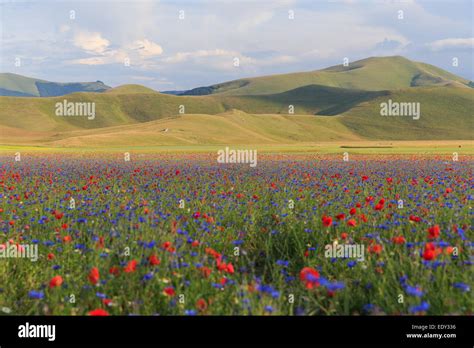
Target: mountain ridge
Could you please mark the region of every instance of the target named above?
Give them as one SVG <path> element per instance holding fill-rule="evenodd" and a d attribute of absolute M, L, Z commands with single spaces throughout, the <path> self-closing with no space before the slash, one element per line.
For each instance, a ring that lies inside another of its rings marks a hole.
<path fill-rule="evenodd" d="M 208 86 L 194 88 L 183 92 L 173 91 L 173 94 L 184 95 L 198 95 L 221 94 L 233 95 L 258 94 L 270 94 L 277 93 L 311 84 L 325 85 L 333 87 L 350 88 L 375 91 L 397 89 L 408 87 L 413 87 L 435 85 L 457 84 L 461 87 L 470 87 L 470 81 L 439 68 L 429 64 L 413 61 L 401 56 L 390 56 L 386 57 L 370 57 L 350 63 L 346 67 L 342 64 L 332 66 L 322 69 L 305 72 L 299 72 L 262 76 L 250 78 L 245 78 L 224 82 Z"/>
<path fill-rule="evenodd" d="M 11 73 L 0 73 L 0 96 L 34 97 L 50 97 L 66 95 L 71 93 L 80 92 L 104 92 L 112 87 L 105 85 L 102 81 L 88 82 L 70 82 L 64 83 L 54 82 L 28 77 L 22 75 Z"/>

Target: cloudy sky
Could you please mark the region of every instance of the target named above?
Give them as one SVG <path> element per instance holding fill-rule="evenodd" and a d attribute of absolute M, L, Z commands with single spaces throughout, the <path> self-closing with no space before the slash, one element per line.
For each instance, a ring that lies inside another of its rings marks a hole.
<path fill-rule="evenodd" d="M 206 0 L 163 0 L 105 1 L 101 0 L 65 1 L 44 0 L 40 1 L 22 1 L 0 0 L 0 70 L 60 82 L 101 80 L 112 86 L 129 83 L 142 84 L 158 90 L 181 90 L 244 77 L 289 72 L 313 70 L 342 63 L 345 56 L 351 61 L 373 56 L 402 55 L 411 59 L 430 63 L 474 81 L 473 52 L 474 39 L 473 0 Z M 458 59 L 458 66 L 453 66 L 453 58 Z"/>

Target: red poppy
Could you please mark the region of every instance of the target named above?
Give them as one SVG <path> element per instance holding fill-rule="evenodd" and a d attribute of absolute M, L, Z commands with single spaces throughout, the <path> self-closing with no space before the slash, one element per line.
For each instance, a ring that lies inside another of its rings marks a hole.
<path fill-rule="evenodd" d="M 384 205 L 379 203 L 375 206 L 375 207 L 374 209 L 378 211 L 383 209 L 384 207 Z"/>
<path fill-rule="evenodd" d="M 422 256 L 424 260 L 429 261 L 430 261 L 436 258 L 437 254 L 441 253 L 443 251 L 439 248 L 437 249 L 434 243 L 430 242 L 429 242 L 425 244 L 424 249 Z"/>
<path fill-rule="evenodd" d="M 311 289 L 319 286 L 319 281 L 318 281 L 320 276 L 318 271 L 313 268 L 308 267 L 304 267 L 300 272 L 300 280 L 304 282 L 307 289 Z"/>
<path fill-rule="evenodd" d="M 49 287 L 52 288 L 61 286 L 62 282 L 63 284 L 63 279 L 62 277 L 58 275 L 59 276 L 55 276 L 50 280 Z"/>
<path fill-rule="evenodd" d="M 97 284 L 100 278 L 100 276 L 99 271 L 97 267 L 93 267 L 90 272 L 88 276 L 90 283 L 94 285 Z"/>
<path fill-rule="evenodd" d="M 167 287 L 162 291 L 168 296 L 173 296 L 175 295 L 175 291 L 173 287 Z"/>
<path fill-rule="evenodd" d="M 427 243 L 425 245 L 425 250 L 430 250 L 434 251 L 435 249 L 435 244 L 431 242 Z"/>
<path fill-rule="evenodd" d="M 119 275 L 120 271 L 119 267 L 115 266 L 112 266 L 111 268 L 110 266 L 109 273 L 116 276 Z"/>
<path fill-rule="evenodd" d="M 47 256 L 48 260 L 53 260 L 55 257 L 56 256 L 52 253 L 49 253 Z"/>
<path fill-rule="evenodd" d="M 435 254 L 434 250 L 429 250 L 425 249 L 422 256 L 424 260 L 429 261 L 433 260 L 435 258 Z"/>
<path fill-rule="evenodd" d="M 395 244 L 404 244 L 406 241 L 404 237 L 402 236 L 395 236 L 397 237 L 393 237 L 392 240 L 394 243 Z"/>
<path fill-rule="evenodd" d="M 90 311 L 88 314 L 91 316 L 108 316 L 109 314 L 108 312 L 102 309 L 97 309 Z"/>
<path fill-rule="evenodd" d="M 227 263 L 226 271 L 227 273 L 232 274 L 234 273 L 234 268 L 232 264 L 230 262 L 228 265 Z"/>
<path fill-rule="evenodd" d="M 322 218 L 322 222 L 324 226 L 328 227 L 331 226 L 333 221 L 331 217 L 323 216 Z"/>
<path fill-rule="evenodd" d="M 212 271 L 210 268 L 203 266 L 199 268 L 200 271 L 202 275 L 206 278 L 208 278 L 210 275 Z"/>
<path fill-rule="evenodd" d="M 376 244 L 374 245 L 370 245 L 368 248 L 369 253 L 371 253 L 380 254 L 383 249 L 382 245 Z"/>
<path fill-rule="evenodd" d="M 349 213 L 351 214 L 349 215 L 355 215 L 357 213 L 357 209 L 355 208 L 351 208 Z"/>
<path fill-rule="evenodd" d="M 357 225 L 356 221 L 353 219 L 351 219 L 347 221 L 347 225 L 353 227 L 355 227 Z"/>
<path fill-rule="evenodd" d="M 159 265 L 160 263 L 160 261 L 156 255 L 153 255 L 149 256 L 148 260 L 150 265 Z"/>
<path fill-rule="evenodd" d="M 341 213 L 341 214 L 336 215 L 336 218 L 339 220 L 344 220 L 345 218 L 345 214 Z"/>
<path fill-rule="evenodd" d="M 124 270 L 124 272 L 129 273 L 134 272 L 136 270 L 137 262 L 136 260 L 130 260 Z"/>
<path fill-rule="evenodd" d="M 208 305 L 205 299 L 201 298 L 197 300 L 196 304 L 196 308 L 200 311 L 202 312 L 206 310 L 208 306 Z"/>
<path fill-rule="evenodd" d="M 434 225 L 428 229 L 428 238 L 431 239 L 435 239 L 439 237 L 440 233 L 440 227 L 438 225 Z"/>
<path fill-rule="evenodd" d="M 413 215 L 410 215 L 409 218 L 410 221 L 416 222 L 420 222 L 421 220 L 421 218 L 417 216 Z"/>

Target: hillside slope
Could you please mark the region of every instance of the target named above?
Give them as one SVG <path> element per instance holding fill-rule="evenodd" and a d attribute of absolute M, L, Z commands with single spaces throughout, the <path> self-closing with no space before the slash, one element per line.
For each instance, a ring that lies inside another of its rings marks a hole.
<path fill-rule="evenodd" d="M 430 87 L 410 88 L 398 91 L 368 92 L 348 91 L 345 99 L 340 89 L 322 89 L 318 86 L 308 86 L 302 91 L 291 91 L 281 95 L 230 97 L 226 96 L 190 97 L 181 97 L 152 93 L 119 94 L 109 93 L 77 93 L 67 96 L 67 101 L 96 102 L 96 117 L 92 120 L 82 117 L 61 117 L 54 114 L 54 105 L 65 97 L 47 98 L 28 98 L 0 97 L 0 144 L 74 144 L 115 145 L 128 143 L 138 145 L 176 144 L 259 143 L 330 141 L 338 139 L 423 140 L 473 140 L 474 128 L 474 90 L 454 87 Z M 404 102 L 421 102 L 421 115 L 419 121 L 409 117 L 384 117 L 380 115 L 380 104 L 389 100 Z M 287 103 L 295 104 L 295 115 L 288 114 Z M 313 113 L 319 110 L 319 114 L 342 112 L 336 116 L 318 116 Z M 179 114 L 179 108 L 183 104 L 185 108 L 185 115 Z M 322 94 L 321 100 L 313 96 L 316 91 Z M 344 99 L 342 103 L 330 99 L 338 97 Z"/>
<path fill-rule="evenodd" d="M 469 81 L 431 65 L 412 61 L 400 56 L 392 57 L 373 57 L 353 62 L 346 67 L 339 65 L 316 71 L 294 73 L 241 79 L 204 87 L 200 87 L 184 92 L 183 95 L 203 95 L 214 94 L 237 95 L 253 95 L 281 93 L 296 88 L 313 84 L 350 89 L 355 89 L 373 91 L 401 89 L 409 87 L 424 86 L 440 86 L 454 84 L 463 87 L 468 87 Z"/>
<path fill-rule="evenodd" d="M 457 139 L 474 140 L 474 90 L 462 88 L 438 87 L 426 87 L 422 88 L 393 91 L 388 94 L 360 104 L 353 108 L 339 115 L 343 124 L 357 134 L 362 135 L 367 139 L 404 140 Z M 380 116 L 380 103 L 387 103 L 389 99 L 395 102 L 420 102 L 420 117 L 417 121 L 413 117 L 399 116 Z"/>

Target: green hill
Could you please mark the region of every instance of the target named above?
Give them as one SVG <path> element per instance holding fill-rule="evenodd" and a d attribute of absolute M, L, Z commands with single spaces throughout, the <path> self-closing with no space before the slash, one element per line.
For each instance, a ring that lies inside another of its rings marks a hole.
<path fill-rule="evenodd" d="M 346 67 L 341 64 L 321 70 L 241 79 L 205 87 L 201 87 L 184 92 L 183 95 L 205 95 L 212 94 L 235 95 L 255 95 L 280 93 L 300 87 L 314 84 L 341 88 L 374 91 L 400 89 L 418 86 L 456 84 L 467 87 L 469 81 L 431 65 L 412 61 L 400 56 L 392 57 L 376 57 L 364 59 L 351 63 Z"/>
<path fill-rule="evenodd" d="M 310 114 L 335 115 L 345 111 L 362 102 L 373 99 L 380 96 L 388 94 L 388 91 L 367 91 L 324 86 L 318 85 L 309 85 L 281 93 L 266 95 L 249 95 L 237 96 L 217 95 L 213 97 L 221 101 L 228 110 L 230 108 L 242 110 L 248 113 L 253 113 L 257 114 L 264 113 L 289 114 L 290 106 L 294 108 L 294 114 Z"/>
<path fill-rule="evenodd" d="M 104 93 L 111 94 L 154 94 L 159 93 L 159 92 L 141 85 L 135 84 L 126 84 L 128 85 L 123 85 L 113 88 L 109 89 Z"/>
<path fill-rule="evenodd" d="M 179 144 L 260 143 L 333 141 L 337 139 L 348 140 L 472 140 L 474 132 L 474 89 L 467 86 L 469 82 L 430 65 L 413 62 L 401 57 L 371 58 L 353 63 L 350 67 L 336 66 L 313 73 L 304 73 L 270 76 L 223 84 L 208 95 L 196 96 L 163 94 L 140 85 L 125 85 L 107 90 L 103 93 L 83 92 L 48 98 L 5 96 L 0 97 L 0 144 L 57 144 L 63 146 L 74 143 L 83 146 L 98 144 L 104 145 L 125 143 L 135 145 Z M 421 114 L 418 120 L 408 117 L 381 117 L 381 104 L 389 100 L 396 102 L 414 102 L 420 104 Z M 92 120 L 82 116 L 56 116 L 56 104 L 65 101 L 79 103 L 95 103 L 95 116 Z M 37 80 L 20 77 L 8 80 L 5 87 L 30 95 L 38 85 Z"/>
<path fill-rule="evenodd" d="M 425 87 L 393 91 L 388 94 L 363 103 L 341 114 L 341 122 L 348 128 L 367 139 L 402 140 L 462 139 L 469 140 L 474 140 L 474 90 L 462 88 L 444 87 Z M 380 116 L 380 104 L 390 100 L 394 102 L 420 102 L 420 118 L 416 121 L 412 117 L 400 116 Z"/>
<path fill-rule="evenodd" d="M 151 121 L 180 114 L 180 105 L 184 106 L 184 113 L 195 114 L 216 114 L 227 110 L 218 99 L 202 97 L 180 97 L 161 94 L 157 92 L 149 93 L 122 93 L 113 91 L 109 93 L 92 93 L 82 92 L 60 97 L 44 98 L 32 98 L 0 97 L 0 125 L 28 130 L 49 131 L 60 131 L 64 129 L 92 129 Z M 89 120 L 85 117 L 72 117 L 56 116 L 56 103 L 61 103 L 65 100 L 79 103 L 94 102 L 96 115 L 93 120 Z"/>
<path fill-rule="evenodd" d="M 76 138 L 77 145 L 116 143 L 128 141 L 132 144 L 212 144 L 238 141 L 249 144 L 257 142 L 272 143 L 280 140 L 288 142 L 354 139 L 405 140 L 471 140 L 474 133 L 474 90 L 454 87 L 431 87 L 409 88 L 404 90 L 379 92 L 355 91 L 307 85 L 303 90 L 298 89 L 280 94 L 260 96 L 232 96 L 182 97 L 151 93 L 120 94 L 114 93 L 75 93 L 65 97 L 45 98 L 0 97 L 0 123 L 1 143 L 40 143 L 55 141 L 64 145 Z M 419 120 L 405 117 L 381 117 L 379 104 L 388 100 L 404 102 L 419 102 L 421 106 L 421 116 Z M 84 117 L 64 117 L 55 115 L 55 103 L 64 101 L 96 102 L 96 116 L 92 121 Z M 295 115 L 288 114 L 288 103 L 295 105 Z M 161 129 L 173 129 L 162 137 Z M 185 106 L 185 114 L 179 114 L 179 107 Z M 243 122 L 226 122 L 232 119 L 236 121 L 241 118 Z"/>
<path fill-rule="evenodd" d="M 40 97 L 60 96 L 76 92 L 102 92 L 111 88 L 100 81 L 92 82 L 57 83 L 23 76 L 17 74 L 7 73 L 0 73 L 0 96 Z"/>

